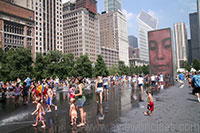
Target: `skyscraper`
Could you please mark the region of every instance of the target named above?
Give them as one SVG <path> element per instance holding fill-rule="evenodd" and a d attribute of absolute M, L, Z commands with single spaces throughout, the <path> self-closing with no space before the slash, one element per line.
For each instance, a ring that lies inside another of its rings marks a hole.
<path fill-rule="evenodd" d="M 190 15 L 189 13 L 190 23 L 191 41 L 191 47 L 192 57 L 192 61 L 195 59 L 200 59 L 200 53 L 199 55 L 200 51 L 199 41 L 198 36 L 199 38 L 198 27 L 197 29 L 198 25 L 198 14 L 196 13 L 192 13 Z"/>
<path fill-rule="evenodd" d="M 105 10 L 108 14 L 108 12 L 113 12 L 122 11 L 122 9 L 121 0 L 104 0 L 104 12 Z"/>
<path fill-rule="evenodd" d="M 138 48 L 138 40 L 135 36 L 131 35 L 129 37 L 128 35 L 129 46 L 133 47 L 134 48 Z"/>
<path fill-rule="evenodd" d="M 188 61 L 190 65 L 192 62 L 192 50 L 191 39 L 189 39 L 188 42 Z"/>
<path fill-rule="evenodd" d="M 34 11 L 35 29 L 35 52 L 39 52 L 45 55 L 51 50 L 57 50 L 63 52 L 63 30 L 62 32 L 63 27 L 62 22 L 63 22 L 62 17 L 62 0 L 13 0 L 15 4 L 28 8 Z"/>
<path fill-rule="evenodd" d="M 99 33 L 99 21 L 97 15 L 93 12 L 88 9 L 83 7 L 77 8 L 77 3 L 75 3 L 70 1 L 63 4 L 63 34 L 64 40 L 63 38 L 64 48 L 64 53 L 71 53 L 74 55 L 75 59 L 79 57 L 80 55 L 84 55 L 87 54 L 90 60 L 94 63 L 96 62 L 97 57 L 100 53 Z"/>
<path fill-rule="evenodd" d="M 149 61 L 149 57 L 148 42 L 148 37 L 147 35 L 148 31 L 149 31 L 157 29 L 158 25 L 158 20 L 148 13 L 144 11 L 141 11 L 141 12 L 138 17 L 139 33 L 138 41 L 140 52 L 140 59 L 145 61 Z"/>
<path fill-rule="evenodd" d="M 97 12 L 97 8 L 96 4 L 97 6 L 97 1 L 95 0 L 76 0 L 76 9 L 81 8 L 83 8 L 90 9 L 88 10 L 96 14 Z"/>
<path fill-rule="evenodd" d="M 187 61 L 188 45 L 187 34 L 187 30 L 185 24 L 182 22 L 178 23 L 177 22 L 174 26 L 175 37 L 176 51 L 176 59 L 177 63 L 176 61 L 177 68 L 180 68 L 182 65 L 183 61 Z"/>

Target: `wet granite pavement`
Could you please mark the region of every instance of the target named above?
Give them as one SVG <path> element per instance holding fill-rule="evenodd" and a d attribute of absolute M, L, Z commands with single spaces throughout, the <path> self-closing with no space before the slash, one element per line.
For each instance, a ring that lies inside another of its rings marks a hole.
<path fill-rule="evenodd" d="M 192 94 L 192 88 L 188 88 L 188 84 L 185 80 L 185 85 L 183 88 L 179 88 L 178 84 L 166 90 L 165 90 L 158 95 L 153 97 L 155 101 L 154 104 L 154 109 L 153 116 L 144 116 L 143 112 L 146 111 L 146 105 L 144 109 L 140 108 L 134 109 L 125 114 L 120 117 L 119 122 L 120 123 L 117 123 L 111 128 L 112 132 L 116 132 L 120 133 L 123 132 L 131 133 L 129 132 L 144 133 L 199 133 L 200 131 L 200 104 L 197 100 L 197 98 L 193 95 Z M 148 104 L 146 103 L 146 101 L 144 105 Z"/>
<path fill-rule="evenodd" d="M 128 132 L 126 133 L 135 132 L 155 133 L 170 132 L 196 132 L 200 132 L 200 111 L 199 109 L 200 105 L 197 101 L 194 95 L 191 94 L 192 90 L 187 87 L 187 82 L 184 88 L 178 88 L 178 85 L 168 88 L 170 89 L 163 90 L 158 94 L 153 95 L 154 99 L 155 108 L 152 117 L 144 116 L 143 113 L 146 109 L 147 102 L 146 101 L 146 94 L 145 97 L 145 102 L 139 102 L 132 99 L 132 91 L 126 86 L 117 86 L 110 88 L 110 92 L 108 98 L 104 97 L 103 105 L 96 104 L 96 97 L 94 93 L 89 93 L 87 96 L 87 101 L 85 105 L 85 110 L 87 113 L 87 125 L 84 127 L 78 128 L 70 126 L 69 109 L 69 105 L 68 100 L 66 96 L 66 92 L 58 91 L 54 100 L 56 105 L 58 105 L 58 111 L 54 111 L 50 113 L 46 113 L 45 117 L 46 129 L 43 129 L 39 126 L 35 128 L 30 125 L 35 121 L 35 116 L 31 116 L 32 111 L 34 111 L 36 105 L 32 104 L 24 105 L 16 105 L 10 100 L 6 101 L 6 103 L 0 103 L 0 132 L 3 133 L 11 132 L 14 133 L 20 132 L 21 133 L 36 133 L 51 132 L 49 133 L 58 132 L 71 132 L 75 133 L 80 132 L 90 133 L 97 132 L 101 133 L 112 132 Z M 43 108 L 46 108 L 45 103 Z"/>

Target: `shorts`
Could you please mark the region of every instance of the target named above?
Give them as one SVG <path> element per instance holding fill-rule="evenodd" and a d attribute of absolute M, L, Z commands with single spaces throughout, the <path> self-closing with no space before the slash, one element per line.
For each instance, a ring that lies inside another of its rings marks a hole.
<path fill-rule="evenodd" d="M 16 93 L 18 92 L 15 92 L 15 96 L 20 96 L 22 94 L 20 92 Z"/>
<path fill-rule="evenodd" d="M 43 113 L 39 113 L 37 116 L 38 121 L 42 121 L 40 122 L 44 121 L 44 119 L 42 115 L 43 115 Z"/>
<path fill-rule="evenodd" d="M 154 104 L 155 103 L 151 102 L 149 104 L 148 102 L 147 109 L 150 110 L 152 113 L 154 109 Z"/>
<path fill-rule="evenodd" d="M 139 84 L 138 86 L 140 87 L 144 85 L 145 84 Z"/>
<path fill-rule="evenodd" d="M 77 100 L 76 103 L 77 107 L 82 108 L 84 105 L 86 101 L 87 100 Z"/>
<path fill-rule="evenodd" d="M 195 87 L 193 91 L 193 93 L 200 93 L 200 87 Z"/>
<path fill-rule="evenodd" d="M 179 80 L 180 85 L 181 84 L 184 84 L 183 80 Z"/>
<path fill-rule="evenodd" d="M 48 97 L 47 101 L 47 105 L 50 105 L 51 106 L 53 102 L 54 101 L 49 98 L 51 97 Z"/>
<path fill-rule="evenodd" d="M 151 83 L 154 87 L 156 83 L 157 82 L 153 81 Z"/>
<path fill-rule="evenodd" d="M 103 87 L 98 87 L 96 91 L 96 93 L 104 92 L 103 91 Z"/>
<path fill-rule="evenodd" d="M 108 85 L 104 85 L 104 89 L 109 89 L 109 86 Z"/>

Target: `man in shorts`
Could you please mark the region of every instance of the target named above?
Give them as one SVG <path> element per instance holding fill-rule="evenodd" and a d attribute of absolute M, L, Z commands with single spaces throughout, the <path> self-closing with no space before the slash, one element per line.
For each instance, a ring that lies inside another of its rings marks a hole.
<path fill-rule="evenodd" d="M 180 88 L 183 88 L 184 86 L 184 74 L 182 72 L 178 75 L 180 86 Z"/>

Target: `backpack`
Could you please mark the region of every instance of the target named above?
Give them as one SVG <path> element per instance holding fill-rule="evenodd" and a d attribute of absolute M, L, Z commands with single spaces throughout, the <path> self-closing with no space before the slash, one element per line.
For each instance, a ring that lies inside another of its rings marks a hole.
<path fill-rule="evenodd" d="M 200 75 L 198 75 L 194 77 L 193 82 L 194 83 L 194 87 L 199 88 L 200 86 Z"/>

